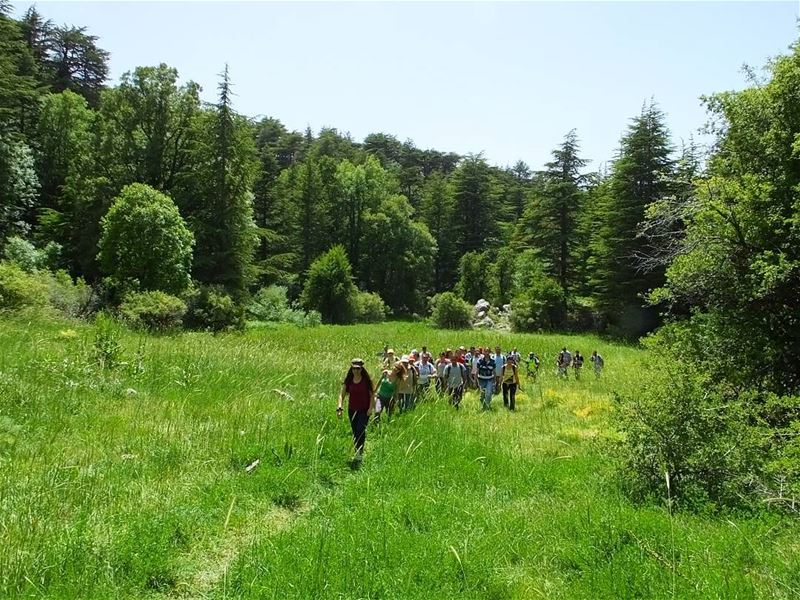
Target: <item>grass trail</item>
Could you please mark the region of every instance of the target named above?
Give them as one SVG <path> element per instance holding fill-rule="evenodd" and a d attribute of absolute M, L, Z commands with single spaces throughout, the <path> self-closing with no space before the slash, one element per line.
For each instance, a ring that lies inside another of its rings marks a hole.
<path fill-rule="evenodd" d="M 129 598 L 800 598 L 800 530 L 796 522 L 776 515 L 715 517 L 681 514 L 672 516 L 664 504 L 634 506 L 620 494 L 609 449 L 614 435 L 607 424 L 614 391 L 633 391 L 651 367 L 645 352 L 587 337 L 501 335 L 433 331 L 417 324 L 248 331 L 244 335 L 152 337 L 119 330 L 119 366 L 102 371 L 93 357 L 95 329 L 81 324 L 17 319 L 0 322 L 0 590 L 0 597 Z M 498 396 L 492 413 L 479 412 L 475 395 L 468 394 L 458 414 L 442 400 L 422 403 L 412 412 L 368 431 L 366 460 L 360 470 L 351 470 L 349 426 L 333 414 L 339 382 L 352 355 L 363 355 L 373 374 L 384 342 L 401 351 L 426 344 L 432 349 L 497 343 L 539 353 L 545 359 L 541 385 L 526 384 L 516 414 L 506 413 Z M 552 374 L 552 359 L 563 344 L 589 355 L 596 347 L 606 358 L 607 370 L 598 382 L 587 369 L 581 381 L 560 382 Z"/>

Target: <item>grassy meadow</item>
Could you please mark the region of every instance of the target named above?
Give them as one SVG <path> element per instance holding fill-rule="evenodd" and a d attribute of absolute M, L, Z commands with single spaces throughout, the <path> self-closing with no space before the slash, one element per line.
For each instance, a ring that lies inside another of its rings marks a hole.
<path fill-rule="evenodd" d="M 632 392 L 658 361 L 640 349 L 587 337 L 437 331 L 415 323 L 300 329 L 284 326 L 216 336 L 197 332 L 154 337 L 123 329 L 41 318 L 7 317 L 0 321 L 0 597 L 21 598 L 800 598 L 800 525 L 779 513 L 723 516 L 673 513 L 666 501 L 635 505 L 622 494 L 612 452 L 614 436 L 608 421 L 615 391 Z M 336 397 L 351 356 L 363 356 L 373 377 L 385 342 L 402 352 L 426 344 L 433 351 L 462 344 L 518 346 L 523 355 L 535 350 L 544 360 L 538 383 L 523 382 L 516 414 L 507 412 L 496 395 L 492 412 L 480 412 L 475 391 L 467 394 L 459 412 L 434 397 L 390 422 L 368 429 L 365 460 L 359 469 L 349 462 L 352 452 L 349 424 L 335 415 Z M 563 344 L 588 356 L 597 348 L 607 360 L 603 378 L 595 381 L 588 360 L 581 380 L 558 381 L 553 374 L 554 356 Z"/>

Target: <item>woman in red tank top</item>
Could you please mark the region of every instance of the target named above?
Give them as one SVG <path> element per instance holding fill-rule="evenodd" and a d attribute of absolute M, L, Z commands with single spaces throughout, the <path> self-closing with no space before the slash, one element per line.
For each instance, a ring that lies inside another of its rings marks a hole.
<path fill-rule="evenodd" d="M 344 380 L 338 399 L 337 415 L 341 417 L 343 413 L 343 396 L 348 395 L 348 414 L 352 429 L 354 446 L 357 459 L 361 459 L 364 447 L 367 423 L 370 415 L 374 410 L 375 406 L 372 381 L 364 366 L 363 359 L 356 358 L 351 361 L 351 365 Z"/>

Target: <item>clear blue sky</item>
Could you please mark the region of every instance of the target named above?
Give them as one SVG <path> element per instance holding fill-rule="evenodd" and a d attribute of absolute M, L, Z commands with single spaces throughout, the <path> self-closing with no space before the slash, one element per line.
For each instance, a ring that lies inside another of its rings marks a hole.
<path fill-rule="evenodd" d="M 134 67 L 164 62 L 177 68 L 182 79 L 192 79 L 204 87 L 203 98 L 213 100 L 220 71 L 229 63 L 239 113 L 277 117 L 290 129 L 334 127 L 360 141 L 370 132 L 383 132 L 414 141 L 418 147 L 465 153 L 482 151 L 491 163 L 503 166 L 520 159 L 539 169 L 569 129 L 576 128 L 591 169 L 612 158 L 627 123 L 651 96 L 661 105 L 676 143 L 697 131 L 707 118 L 698 96 L 747 86 L 742 64 L 761 68 L 769 57 L 784 53 L 797 36 L 798 2 L 646 2 L 444 3 L 301 2 L 37 2 L 40 13 L 56 22 L 86 26 L 111 54 L 111 74 L 114 79 Z M 31 3 L 15 2 L 16 14 L 21 14 Z"/>

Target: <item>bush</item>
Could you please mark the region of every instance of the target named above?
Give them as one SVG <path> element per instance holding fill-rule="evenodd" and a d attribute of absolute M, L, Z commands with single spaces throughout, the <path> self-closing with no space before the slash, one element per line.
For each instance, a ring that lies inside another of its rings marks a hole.
<path fill-rule="evenodd" d="M 176 206 L 169 197 L 146 185 L 137 183 L 125 187 L 102 220 L 102 232 L 99 257 L 103 271 L 119 284 L 127 284 L 142 290 L 160 290 L 174 294 L 182 294 L 189 286 L 194 237 L 187 227 Z"/>
<path fill-rule="evenodd" d="M 45 257 L 43 253 L 37 249 L 32 243 L 20 237 L 15 236 L 8 239 L 4 248 L 4 255 L 5 259 L 15 264 L 25 271 L 31 273 L 37 270 L 43 266 L 45 261 Z"/>
<path fill-rule="evenodd" d="M 528 332 L 540 330 L 551 330 L 563 327 L 565 322 L 564 293 L 558 282 L 551 280 L 538 287 L 516 297 L 512 302 L 511 321 L 513 330 L 519 332 Z"/>
<path fill-rule="evenodd" d="M 385 321 L 388 309 L 378 293 L 372 293 L 360 291 L 356 294 L 355 305 L 355 321 L 361 323 L 377 323 Z"/>
<path fill-rule="evenodd" d="M 49 292 L 47 283 L 34 274 L 28 273 L 15 263 L 5 262 L 0 262 L 0 310 L 17 310 L 26 308 L 45 307 L 48 302 Z"/>
<path fill-rule="evenodd" d="M 291 322 L 301 327 L 314 327 L 319 326 L 322 322 L 322 315 L 317 311 L 313 310 L 307 311 L 297 310 L 293 310 Z"/>
<path fill-rule="evenodd" d="M 160 291 L 149 291 L 147 292 L 134 293 L 127 295 L 119 308 L 120 316 L 132 327 L 156 331 L 164 331 L 180 327 L 187 310 L 186 304 L 183 300 Z"/>
<path fill-rule="evenodd" d="M 75 282 L 66 271 L 60 270 L 54 273 L 46 272 L 40 272 L 48 287 L 48 298 L 50 305 L 63 314 L 70 317 L 85 317 L 98 307 L 94 306 L 97 300 L 90 286 L 86 285 L 85 280 L 78 278 Z"/>
<path fill-rule="evenodd" d="M 797 434 L 800 429 L 800 395 L 768 392 L 748 369 L 768 344 L 753 331 L 747 336 L 725 339 L 731 322 L 724 314 L 695 314 L 690 320 L 670 323 L 645 340 L 650 352 L 666 367 L 643 383 L 641 393 L 619 399 L 619 408 L 612 413 L 623 436 L 621 444 L 623 475 L 635 496 L 665 495 L 665 472 L 670 474 L 673 497 L 683 504 L 736 507 L 761 505 L 766 500 L 771 506 L 790 505 L 800 494 L 800 455 Z"/>
<path fill-rule="evenodd" d="M 287 287 L 273 285 L 261 289 L 256 293 L 247 309 L 248 316 L 258 322 L 277 322 L 290 323 L 302 327 L 312 327 L 321 324 L 321 316 L 319 312 L 312 310 L 307 312 L 297 308 L 291 308 L 287 298 Z"/>
<path fill-rule="evenodd" d="M 123 350 L 120 342 L 121 334 L 118 325 L 109 317 L 103 313 L 99 313 L 95 319 L 95 335 L 93 345 L 93 351 L 94 359 L 102 369 L 112 370 L 122 362 Z"/>
<path fill-rule="evenodd" d="M 216 331 L 236 329 L 243 329 L 245 325 L 244 312 L 243 308 L 235 302 L 222 286 L 210 285 L 203 286 L 190 296 L 186 318 L 187 326 L 197 329 Z"/>
<path fill-rule="evenodd" d="M 465 301 L 450 291 L 435 295 L 430 301 L 431 311 L 431 317 L 433 324 L 437 327 L 449 329 L 468 329 L 471 325 L 472 307 Z"/>
<path fill-rule="evenodd" d="M 90 311 L 93 297 L 91 288 L 80 278 L 75 283 L 65 270 L 54 273 L 45 270 L 28 273 L 17 264 L 10 262 L 0 262 L 0 310 L 17 310 L 26 308 L 51 307 L 67 316 L 74 317 L 86 316 Z"/>
<path fill-rule="evenodd" d="M 314 261 L 309 268 L 309 273 L 301 297 L 301 303 L 305 309 L 319 311 L 322 317 L 323 322 L 339 324 L 352 323 L 355 315 L 357 289 L 352 280 L 351 267 L 344 248 L 338 244 Z"/>
<path fill-rule="evenodd" d="M 728 397 L 708 382 L 706 377 L 666 358 L 667 363 L 677 366 L 644 381 L 641 391 L 634 397 L 617 398 L 616 423 L 623 434 L 621 471 L 624 484 L 635 498 L 643 499 L 654 496 L 669 498 L 680 505 L 693 508 L 742 505 L 753 499 L 760 486 L 758 460 L 763 437 L 747 425 L 751 417 L 748 399 Z"/>
<path fill-rule="evenodd" d="M 258 321 L 266 321 L 281 322 L 285 320 L 287 311 L 291 311 L 287 297 L 287 288 L 282 286 L 274 285 L 259 289 L 248 306 L 247 311 L 249 317 Z"/>

